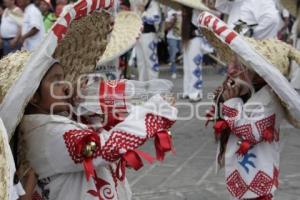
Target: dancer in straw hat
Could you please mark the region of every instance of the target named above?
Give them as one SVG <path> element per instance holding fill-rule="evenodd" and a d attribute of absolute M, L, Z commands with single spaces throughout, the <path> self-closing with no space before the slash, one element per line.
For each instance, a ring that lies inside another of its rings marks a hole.
<path fill-rule="evenodd" d="M 223 85 L 216 93 L 216 102 L 219 107 L 221 101 L 222 106 L 214 111 L 210 117 L 213 117 L 215 113 L 219 115 L 214 126 L 216 139 L 220 140 L 218 156 L 218 163 L 225 166 L 225 172 L 227 188 L 234 199 L 273 199 L 274 193 L 278 187 L 280 147 L 279 146 L 280 124 L 284 119 L 288 119 L 294 126 L 299 127 L 300 105 L 300 97 L 285 77 L 289 72 L 289 65 L 290 59 L 295 60 L 300 64 L 300 53 L 292 47 L 276 39 L 263 40 L 259 41 L 244 37 L 229 28 L 226 24 L 216 17 L 208 13 L 203 12 L 199 17 L 199 24 L 204 34 L 211 43 L 217 50 L 224 61 L 235 64 L 236 68 L 235 74 L 229 74 Z"/>
<path fill-rule="evenodd" d="M 65 80 L 72 82 L 77 81 L 79 75 L 94 71 L 98 58 L 105 60 L 108 55 L 112 57 L 118 56 L 133 45 L 141 31 L 141 24 L 136 15 L 130 12 L 126 12 L 126 21 L 115 23 L 110 39 L 108 36 L 111 31 L 110 16 L 104 9 L 108 9 L 112 4 L 112 0 L 82 0 L 73 5 L 69 11 L 58 19 L 37 51 L 31 54 L 27 52 L 19 52 L 12 54 L 1 60 L 0 114 L 6 128 L 10 139 L 15 131 L 17 145 L 20 150 L 17 159 L 20 168 L 18 174 L 21 181 L 27 172 L 35 172 L 38 178 L 37 185 L 25 185 L 27 198 L 31 198 L 32 192 L 35 198 L 52 199 L 120 199 L 124 200 L 131 199 L 131 191 L 125 175 L 125 167 L 129 166 L 137 170 L 142 166 L 141 155 L 149 159 L 146 155 L 136 149 L 152 137 L 156 137 L 157 145 L 160 146 L 160 135 L 169 137 L 166 131 L 174 122 L 176 115 L 176 109 L 159 96 L 152 98 L 143 105 L 133 108 L 132 113 L 122 122 L 108 132 L 104 130 L 100 134 L 90 129 L 85 125 L 64 116 L 70 112 L 70 104 L 71 92 L 69 84 Z M 128 21 L 132 22 L 130 31 L 115 35 L 120 24 Z M 115 52 L 110 46 L 109 42 L 115 42 L 120 47 Z M 161 104 L 164 108 L 163 114 L 158 110 L 153 110 L 153 106 L 157 107 Z M 15 129 L 21 120 L 17 132 Z M 31 187 L 30 191 L 26 190 L 27 186 Z M 164 141 L 170 144 L 170 140 Z M 162 155 L 166 150 L 162 149 Z"/>

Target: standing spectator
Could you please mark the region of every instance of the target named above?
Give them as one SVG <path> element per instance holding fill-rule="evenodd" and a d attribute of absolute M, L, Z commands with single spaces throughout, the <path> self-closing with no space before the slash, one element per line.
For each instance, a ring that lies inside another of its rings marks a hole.
<path fill-rule="evenodd" d="M 276 7 L 276 3 L 272 0 L 263 0 L 265 1 L 257 0 L 216 0 L 215 6 L 217 10 L 221 12 L 229 15 L 228 20 L 228 24 L 229 28 L 233 28 L 242 23 L 247 25 L 250 30 L 251 34 L 248 36 L 252 36 L 257 39 L 262 39 L 273 38 L 277 37 L 277 33 L 279 29 L 280 23 L 280 15 Z"/>
<path fill-rule="evenodd" d="M 20 39 L 20 43 L 24 46 L 22 48 L 29 51 L 33 51 L 39 45 L 45 34 L 45 30 L 43 22 L 43 18 L 41 13 L 39 9 L 32 3 L 28 0 L 17 0 L 18 4 L 24 11 L 24 17 L 22 29 L 22 35 Z"/>
<path fill-rule="evenodd" d="M 3 56 L 20 49 L 20 45 L 18 43 L 19 40 L 21 35 L 21 30 L 23 14 L 22 10 L 15 5 L 15 0 L 4 0 L 4 5 L 6 8 L 3 13 L 1 20 L 1 36 L 3 43 Z"/>
<path fill-rule="evenodd" d="M 184 72 L 183 83 L 183 93 L 182 98 L 188 98 L 191 102 L 201 101 L 203 97 L 203 85 L 202 68 L 203 58 L 204 54 L 211 53 L 213 50 L 201 33 L 195 25 L 197 20 L 197 16 L 199 15 L 199 11 L 186 6 L 182 6 L 182 18 L 183 16 L 182 25 L 182 35 L 183 57 L 183 68 Z"/>
<path fill-rule="evenodd" d="M 265 1 L 257 0 L 244 0 L 244 2 L 241 8 L 241 13 L 240 20 L 247 23 L 247 25 L 251 26 L 252 25 L 256 25 L 253 29 L 253 37 L 257 39 L 261 39 L 276 38 L 279 29 L 280 23 L 280 14 L 276 7 L 274 0 L 263 0 Z"/>
<path fill-rule="evenodd" d="M 180 53 L 181 47 L 181 22 L 182 20 L 181 13 L 180 11 L 176 11 L 172 9 L 168 11 L 166 22 L 166 29 L 168 32 L 166 38 L 167 36 L 168 47 L 170 60 L 171 66 L 172 79 L 176 79 L 176 56 L 179 51 Z"/>
<path fill-rule="evenodd" d="M 43 20 L 45 29 L 45 32 L 49 32 L 48 31 L 52 26 L 56 20 L 57 18 L 53 12 L 51 12 L 51 7 L 49 3 L 47 1 L 43 0 L 41 2 L 40 0 L 39 8 L 41 11 L 43 16 Z"/>
<path fill-rule="evenodd" d="M 240 17 L 241 12 L 241 8 L 243 4 L 244 0 L 216 0 L 215 4 L 215 8 L 219 11 L 223 13 L 228 15 L 228 18 L 227 23 L 230 28 L 234 28 L 235 24 L 236 23 L 237 23 Z"/>
<path fill-rule="evenodd" d="M 147 0 L 145 1 L 136 1 L 130 2 L 133 10 L 134 10 L 141 15 L 143 20 L 144 26 L 143 32 L 138 41 L 136 46 L 137 66 L 138 66 L 139 78 L 140 81 L 146 81 L 158 78 L 159 72 L 159 67 L 157 51 L 157 45 L 158 41 L 157 34 L 157 26 L 161 20 L 161 16 L 159 7 L 158 3 L 154 0 Z"/>

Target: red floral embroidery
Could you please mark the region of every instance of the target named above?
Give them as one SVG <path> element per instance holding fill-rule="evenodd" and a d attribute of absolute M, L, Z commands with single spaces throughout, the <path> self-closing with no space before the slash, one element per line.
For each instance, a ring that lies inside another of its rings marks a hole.
<path fill-rule="evenodd" d="M 238 116 L 238 110 L 227 106 L 225 105 L 223 105 L 222 108 L 222 114 L 227 117 L 232 118 L 236 118 L 234 117 Z"/>
<path fill-rule="evenodd" d="M 146 140 L 146 138 L 142 138 L 122 131 L 115 131 L 113 132 L 112 132 L 109 138 L 106 142 L 104 146 L 102 148 L 102 157 L 108 161 L 113 162 L 117 160 L 120 156 L 120 154 L 123 154 L 127 152 L 127 150 L 133 150 L 137 148 L 143 144 Z"/>
<path fill-rule="evenodd" d="M 71 130 L 67 132 L 66 132 L 63 137 L 70 156 L 75 163 L 81 163 L 83 162 L 85 158 L 84 157 L 81 153 L 77 151 L 76 146 L 77 142 L 87 136 L 90 136 L 96 134 L 98 134 L 91 130 Z M 95 158 L 101 155 L 101 149 L 99 148 L 98 147 L 94 153 L 93 152 L 92 158 Z"/>
<path fill-rule="evenodd" d="M 252 144 L 256 144 L 257 142 L 254 135 L 253 136 L 253 132 L 252 128 L 250 124 L 245 124 L 247 125 L 238 126 L 240 127 L 235 127 L 232 132 L 239 138 L 245 140 L 249 141 Z"/>
<path fill-rule="evenodd" d="M 277 189 L 279 185 L 279 169 L 277 169 L 274 165 L 273 178 L 274 185 Z"/>
<path fill-rule="evenodd" d="M 275 132 L 275 114 L 274 114 L 270 116 L 258 121 L 255 123 L 259 133 L 262 138 L 264 138 L 266 134 L 264 133 L 270 131 L 270 129 L 273 133 L 274 136 Z"/>
<path fill-rule="evenodd" d="M 176 122 L 163 117 L 151 114 L 147 114 L 146 117 L 145 122 L 147 134 L 148 139 L 149 138 L 154 137 L 156 133 L 160 130 L 168 129 Z"/>
<path fill-rule="evenodd" d="M 226 183 L 227 181 L 227 188 L 231 194 L 235 197 L 240 199 L 247 191 L 248 189 L 248 187 L 244 180 L 243 180 L 241 176 L 237 170 L 236 170 L 227 178 Z"/>
<path fill-rule="evenodd" d="M 255 177 L 251 183 L 249 189 L 253 192 L 257 194 L 259 196 L 265 196 L 269 194 L 273 185 L 273 179 L 268 175 L 264 172 L 263 171 L 259 171 L 256 175 Z"/>

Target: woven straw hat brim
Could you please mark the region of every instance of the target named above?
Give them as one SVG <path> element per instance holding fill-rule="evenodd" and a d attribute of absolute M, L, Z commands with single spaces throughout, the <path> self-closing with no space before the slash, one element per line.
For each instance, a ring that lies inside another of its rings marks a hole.
<path fill-rule="evenodd" d="M 2 103 L 3 99 L 7 93 L 9 89 L 13 84 L 20 76 L 23 71 L 25 64 L 27 61 L 30 55 L 30 53 L 26 51 L 18 51 L 16 52 L 8 55 L 2 59 L 0 61 L 0 104 Z"/>
<path fill-rule="evenodd" d="M 7 156 L 5 149 L 4 138 L 2 137 L 4 133 L 0 129 L 0 191 L 1 191 L 0 195 L 0 199 L 7 200 L 9 199 L 9 193 L 8 195 L 9 187 L 9 176 L 8 178 L 9 172 L 9 168 Z"/>
<path fill-rule="evenodd" d="M 12 182 L 12 178 L 14 177 L 10 177 L 10 171 L 11 169 L 10 162 L 12 158 L 11 155 L 11 151 L 9 145 L 6 131 L 2 121 L 0 117 L 0 192 L 0 199 L 3 200 L 9 200 L 10 198 L 9 189 Z"/>
<path fill-rule="evenodd" d="M 298 12 L 297 7 L 297 2 L 300 0 L 280 0 L 281 3 L 283 7 L 287 9 L 290 13 L 291 14 L 296 17 Z"/>
<path fill-rule="evenodd" d="M 116 17 L 114 22 L 114 26 L 113 30 L 110 35 L 109 42 L 104 52 L 100 58 L 98 64 L 103 64 L 116 58 L 120 56 L 131 48 L 133 47 L 141 33 L 142 27 L 143 29 L 143 24 L 141 19 L 138 15 L 133 12 L 127 11 L 123 11 L 119 13 L 118 13 Z"/>
<path fill-rule="evenodd" d="M 274 91 L 281 100 L 286 109 L 291 120 L 288 120 L 296 127 L 300 127 L 300 97 L 282 73 L 288 72 L 289 59 L 295 60 L 295 61 L 300 63 L 300 53 L 292 47 L 277 40 L 257 41 L 245 38 L 229 28 L 224 22 L 208 12 L 204 12 L 200 14 L 198 21 L 201 30 L 213 47 L 215 47 L 219 54 L 221 59 L 227 63 L 233 61 L 234 56 L 238 56 L 244 65 L 252 69 L 263 78 Z"/>
<path fill-rule="evenodd" d="M 81 74 L 87 72 L 91 72 L 95 69 L 97 61 L 104 51 L 107 44 L 111 20 L 104 17 L 109 15 L 101 10 L 108 8 L 113 5 L 113 0 L 82 0 L 71 6 L 65 14 L 59 18 L 49 31 L 47 35 L 36 51 L 32 52 L 30 57 L 23 67 L 23 71 L 18 76 L 5 71 L 10 75 L 7 79 L 7 83 L 1 92 L 0 117 L 2 118 L 10 139 L 17 125 L 21 120 L 26 106 L 38 87 L 42 79 L 46 73 L 53 64 L 55 59 L 59 59 L 63 66 L 68 80 L 72 81 Z M 5 64 L 0 69 L 6 69 Z M 99 22 L 90 17 L 95 17 Z M 62 54 L 62 49 L 67 50 Z M 1 78 L 2 83 L 6 80 Z M 98 33 L 88 33 L 88 31 Z M 79 23 L 83 26 L 78 26 Z"/>
<path fill-rule="evenodd" d="M 104 11 L 98 12 L 96 11 L 88 15 L 80 18 L 80 19 L 72 21 L 65 36 L 63 40 L 59 42 L 54 54 L 53 58 L 57 59 L 63 67 L 66 74 L 66 80 L 73 82 L 77 82 L 77 77 L 81 74 L 89 73 L 94 71 L 97 61 L 102 54 L 105 50 L 108 43 L 108 37 L 110 33 L 111 29 L 111 15 Z"/>
<path fill-rule="evenodd" d="M 211 11 L 202 1 L 198 0 L 158 0 L 159 2 L 172 8 L 176 10 L 180 10 L 182 6 L 182 5 L 199 10 L 206 11 Z"/>

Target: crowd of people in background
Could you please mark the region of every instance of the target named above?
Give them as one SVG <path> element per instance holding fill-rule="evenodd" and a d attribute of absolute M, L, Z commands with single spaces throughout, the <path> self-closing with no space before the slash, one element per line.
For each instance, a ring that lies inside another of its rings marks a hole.
<path fill-rule="evenodd" d="M 158 78 L 161 64 L 168 64 L 170 69 L 170 77 L 174 79 L 178 78 L 177 71 L 177 63 L 183 64 L 184 75 L 183 88 L 184 88 L 182 97 L 190 99 L 192 101 L 197 101 L 203 99 L 202 88 L 202 62 L 208 59 L 211 62 L 216 63 L 211 57 L 215 58 L 213 50 L 193 23 L 197 13 L 191 9 L 184 12 L 167 7 L 159 3 L 155 0 L 146 1 L 142 0 L 120 0 L 116 2 L 116 11 L 123 10 L 133 10 L 142 17 L 144 24 L 144 30 L 134 49 L 122 56 L 118 62 L 114 63 L 116 73 L 109 72 L 112 79 L 127 78 L 131 78 L 131 73 L 128 66 L 136 66 L 138 73 L 138 80 L 145 81 Z M 62 0 L 3 0 L 0 13 L 1 17 L 1 57 L 21 49 L 32 51 L 36 48 L 42 39 L 61 14 L 74 1 Z M 243 22 L 250 22 L 248 33 L 253 35 L 257 39 L 272 37 L 277 35 L 279 39 L 292 44 L 292 26 L 295 18 L 275 0 L 261 1 L 253 0 L 245 2 L 241 0 L 232 1 L 214 0 L 206 0 L 206 4 L 211 9 L 222 19 L 226 19 L 230 27 L 243 27 Z M 259 19 L 262 18 L 259 23 L 253 19 Z"/>

